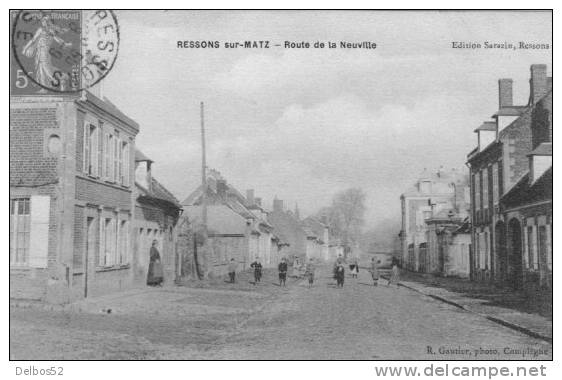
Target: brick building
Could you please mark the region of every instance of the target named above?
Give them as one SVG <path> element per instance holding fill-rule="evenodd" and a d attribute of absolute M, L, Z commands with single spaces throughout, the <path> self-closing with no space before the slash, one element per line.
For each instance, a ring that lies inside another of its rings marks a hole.
<path fill-rule="evenodd" d="M 473 253 L 471 260 L 471 275 L 474 280 L 492 280 L 517 286 L 521 285 L 524 269 L 528 265 L 525 261 L 526 239 L 522 229 L 529 220 L 521 216 L 506 212 L 506 207 L 513 207 L 511 199 L 502 206 L 502 197 L 507 195 L 526 177 L 529 170 L 529 155 L 533 156 L 533 150 L 539 147 L 542 142 L 552 142 L 552 119 L 548 120 L 552 112 L 552 79 L 548 78 L 546 65 L 532 65 L 531 70 L 529 102 L 525 105 L 513 106 L 512 79 L 499 79 L 499 109 L 492 117 L 494 121 L 487 121 L 474 131 L 478 134 L 478 146 L 468 155 L 467 160 L 470 167 L 471 189 L 471 205 Z M 536 153 L 539 161 L 543 151 L 539 149 Z M 532 134 L 532 124 L 536 132 Z"/>
<path fill-rule="evenodd" d="M 57 97 L 53 95 L 28 97 L 12 97 L 10 101 L 10 297 L 59 302 L 125 288 L 132 283 L 131 222 L 133 218 L 134 155 L 135 137 L 139 131 L 139 125 L 124 114 L 106 99 L 102 99 L 84 90 L 80 97 Z"/>

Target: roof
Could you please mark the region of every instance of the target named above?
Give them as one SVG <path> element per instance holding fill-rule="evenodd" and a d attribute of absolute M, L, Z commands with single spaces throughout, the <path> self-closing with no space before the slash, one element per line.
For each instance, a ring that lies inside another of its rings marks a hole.
<path fill-rule="evenodd" d="M 132 127 L 138 131 L 139 129 L 139 124 L 135 121 L 127 116 L 108 99 L 104 97 L 103 100 L 99 98 L 90 92 L 85 90 L 85 96 L 86 100 L 100 109 L 112 115 L 123 122 Z"/>
<path fill-rule="evenodd" d="M 145 161 L 154 162 L 154 161 L 149 158 L 138 149 L 135 149 L 135 162 Z"/>
<path fill-rule="evenodd" d="M 529 153 L 529 155 L 544 155 L 551 156 L 552 154 L 552 143 L 550 142 L 545 142 L 543 143 L 542 143 Z"/>
<path fill-rule="evenodd" d="M 246 220 L 240 215 L 225 205 L 211 205 L 207 206 L 207 229 L 209 234 L 228 235 L 235 235 L 242 236 L 246 234 L 247 228 Z M 185 206 L 184 211 L 191 223 L 197 224 L 202 222 L 202 206 Z"/>
<path fill-rule="evenodd" d="M 535 182 L 531 184 L 529 173 L 525 174 L 508 192 L 501 197 L 500 202 L 507 208 L 516 207 L 543 200 L 552 200 L 553 186 L 553 171 L 552 166 L 544 172 Z"/>
<path fill-rule="evenodd" d="M 181 207 L 181 205 L 178 199 L 168 190 L 160 183 L 153 177 L 152 178 L 152 195 L 157 198 L 165 200 L 175 204 L 176 206 Z"/>
<path fill-rule="evenodd" d="M 217 179 L 210 174 L 207 180 L 207 189 L 208 199 L 211 204 L 223 204 L 241 216 L 245 219 L 260 219 L 265 226 L 271 229 L 271 226 L 265 221 L 255 214 L 244 205 L 245 198 L 234 187 L 227 183 L 226 197 L 219 196 L 216 190 L 217 183 Z M 199 204 L 201 198 L 203 194 L 203 185 L 199 185 L 181 204 L 185 206 L 191 206 Z"/>
<path fill-rule="evenodd" d="M 474 132 L 483 131 L 495 131 L 497 126 L 495 121 L 485 121 L 484 123 L 474 130 Z"/>
<path fill-rule="evenodd" d="M 506 106 L 508 107 L 503 107 L 498 110 L 492 117 L 503 116 L 519 116 L 526 110 L 527 106 Z"/>
<path fill-rule="evenodd" d="M 167 189 L 153 177 L 151 179 L 151 188 L 150 190 L 141 185 L 137 182 L 135 182 L 135 185 L 140 191 L 139 199 L 142 200 L 145 198 L 154 201 L 163 201 L 168 203 L 178 209 L 182 207 L 180 203 L 171 192 Z"/>

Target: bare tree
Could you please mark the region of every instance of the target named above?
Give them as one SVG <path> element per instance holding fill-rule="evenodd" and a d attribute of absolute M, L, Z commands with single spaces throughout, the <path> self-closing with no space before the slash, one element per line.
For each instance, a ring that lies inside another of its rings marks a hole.
<path fill-rule="evenodd" d="M 358 241 L 364 224 L 364 216 L 366 209 L 365 202 L 366 196 L 363 190 L 358 188 L 351 188 L 335 194 L 331 206 L 326 207 L 319 211 L 318 215 L 326 220 L 329 226 L 331 235 L 335 236 L 341 239 L 346 246 L 351 246 Z"/>

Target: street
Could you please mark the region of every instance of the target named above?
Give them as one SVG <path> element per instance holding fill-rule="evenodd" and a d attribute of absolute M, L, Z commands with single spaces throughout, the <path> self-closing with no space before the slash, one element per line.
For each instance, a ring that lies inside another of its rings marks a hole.
<path fill-rule="evenodd" d="M 49 311 L 37 308 L 12 307 L 10 315 L 10 359 L 180 359 L 362 359 L 367 360 L 398 359 L 495 360 L 548 359 L 552 358 L 551 345 L 452 306 L 402 287 L 387 287 L 384 279 L 378 287 L 372 286 L 369 273 L 362 269 L 358 279 L 347 278 L 343 289 L 336 288 L 329 266 L 318 268 L 314 287 L 309 290 L 305 280 L 288 279 L 286 289 L 276 285 L 276 273 L 267 271 L 261 284 L 247 284 L 247 277 L 242 277 L 238 285 L 223 284 L 217 288 L 190 288 L 186 287 L 146 289 L 124 295 L 88 300 L 81 311 Z M 537 357 L 529 356 L 529 352 L 539 353 Z"/>

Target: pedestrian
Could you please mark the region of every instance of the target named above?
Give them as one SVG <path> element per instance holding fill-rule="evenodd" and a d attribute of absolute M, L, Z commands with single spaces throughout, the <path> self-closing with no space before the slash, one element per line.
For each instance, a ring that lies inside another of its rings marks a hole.
<path fill-rule="evenodd" d="M 301 265 L 298 256 L 295 256 L 293 261 L 292 270 L 292 277 L 298 278 L 299 276 L 300 278 L 300 267 Z"/>
<path fill-rule="evenodd" d="M 342 262 L 341 264 L 337 264 L 335 272 L 336 282 L 337 280 L 337 286 L 343 288 L 345 275 L 345 268 Z"/>
<path fill-rule="evenodd" d="M 254 269 L 254 285 L 261 281 L 263 264 L 262 266 L 260 259 L 256 255 L 256 260 L 249 266 Z"/>
<path fill-rule="evenodd" d="M 147 278 L 147 285 L 152 286 L 162 286 L 163 279 L 163 269 L 159 252 L 157 248 L 157 240 L 153 240 L 152 245 L 150 249 L 150 258 L 148 271 Z"/>
<path fill-rule="evenodd" d="M 237 264 L 234 258 L 231 258 L 230 262 L 228 266 L 228 271 L 230 282 L 231 283 L 235 283 L 236 272 L 237 268 Z"/>
<path fill-rule="evenodd" d="M 387 286 L 390 286 L 392 284 L 396 284 L 397 288 L 398 287 L 399 277 L 399 268 L 397 263 L 395 261 L 392 266 L 391 275 L 387 284 Z"/>
<path fill-rule="evenodd" d="M 282 260 L 280 264 L 278 265 L 279 277 L 279 282 L 280 286 L 286 286 L 286 281 L 288 266 L 285 258 L 282 258 Z"/>
<path fill-rule="evenodd" d="M 350 273 L 352 278 L 356 278 L 358 277 L 359 267 L 358 260 L 355 258 L 350 265 Z"/>
<path fill-rule="evenodd" d="M 339 264 L 343 265 L 344 261 L 344 260 L 341 254 L 339 254 L 335 262 L 333 267 L 333 271 L 334 279 L 336 279 L 336 271 L 338 267 Z"/>
<path fill-rule="evenodd" d="M 379 277 L 378 264 L 380 264 L 380 261 L 375 262 L 375 258 L 373 257 L 371 261 L 371 265 L 369 270 L 371 274 L 374 285 L 375 286 L 377 286 Z"/>
<path fill-rule="evenodd" d="M 308 280 L 309 288 L 312 287 L 314 280 L 315 269 L 313 260 L 311 257 L 309 261 L 306 265 L 305 276 L 306 278 L 307 276 Z"/>

